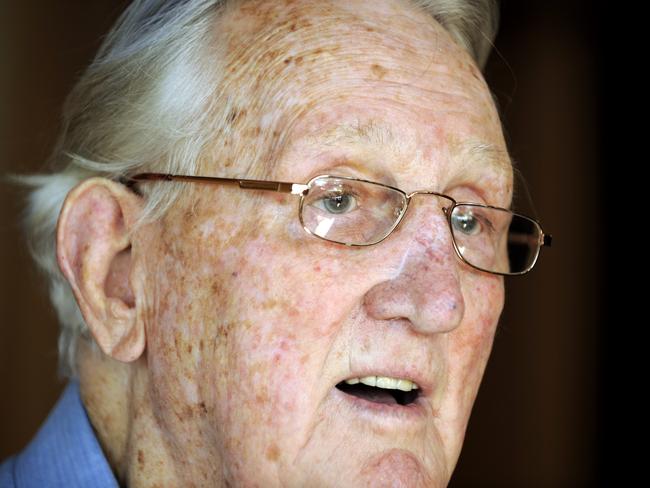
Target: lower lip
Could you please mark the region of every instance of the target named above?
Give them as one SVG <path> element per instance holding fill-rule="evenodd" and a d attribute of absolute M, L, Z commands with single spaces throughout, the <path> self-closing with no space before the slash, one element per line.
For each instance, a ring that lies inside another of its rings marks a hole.
<path fill-rule="evenodd" d="M 407 405 L 377 403 L 347 394 L 337 388 L 333 388 L 332 393 L 335 400 L 340 404 L 347 406 L 356 416 L 367 419 L 377 425 L 386 428 L 393 426 L 403 428 L 407 425 L 421 425 L 426 421 L 428 416 L 422 398 L 418 398 L 415 402 Z"/>

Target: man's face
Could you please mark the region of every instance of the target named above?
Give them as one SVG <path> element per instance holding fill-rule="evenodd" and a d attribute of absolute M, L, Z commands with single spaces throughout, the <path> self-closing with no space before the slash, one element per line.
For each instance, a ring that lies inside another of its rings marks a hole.
<path fill-rule="evenodd" d="M 225 478 L 231 486 L 444 486 L 458 458 L 470 411 L 487 361 L 504 298 L 503 279 L 469 268 L 456 257 L 440 200 L 430 196 L 416 196 L 402 225 L 385 241 L 369 248 L 351 248 L 310 237 L 299 224 L 297 196 L 196 184 L 192 201 L 180 201 L 164 221 L 148 228 L 153 237 L 144 257 L 134 244 L 134 257 L 145 260 L 150 276 L 146 329 L 151 395 L 157 422 L 168 432 L 171 451 L 187 477 L 217 483 Z M 254 155 L 245 148 L 263 147 L 275 166 L 259 161 L 270 179 L 303 183 L 318 174 L 351 176 L 385 183 L 410 191 L 426 188 L 468 201 L 508 207 L 511 196 L 511 170 L 495 108 L 484 81 L 468 55 L 431 18 L 399 2 L 248 2 L 224 15 L 217 36 L 227 48 L 224 85 L 235 100 L 230 130 L 203 169 L 203 175 L 257 177 L 244 169 Z M 413 381 L 419 386 L 417 399 L 406 405 L 396 403 L 390 389 L 349 395 L 335 386 L 348 378 L 380 376 Z"/>

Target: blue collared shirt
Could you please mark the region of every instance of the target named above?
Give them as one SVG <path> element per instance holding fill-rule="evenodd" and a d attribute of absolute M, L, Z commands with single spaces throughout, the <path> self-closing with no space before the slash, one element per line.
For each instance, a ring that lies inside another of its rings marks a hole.
<path fill-rule="evenodd" d="M 118 484 L 95 435 L 79 395 L 79 387 L 77 382 L 71 382 L 66 388 L 50 415 L 35 437 L 22 452 L 6 460 L 0 467 L 0 488 L 29 488 L 58 487 L 73 488 L 78 487 L 109 488 L 118 488 Z"/>

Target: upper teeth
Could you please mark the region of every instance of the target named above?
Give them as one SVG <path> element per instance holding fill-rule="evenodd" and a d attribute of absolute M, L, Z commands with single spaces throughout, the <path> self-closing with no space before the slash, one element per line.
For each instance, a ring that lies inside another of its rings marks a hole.
<path fill-rule="evenodd" d="M 380 376 L 368 376 L 364 377 L 351 378 L 344 381 L 346 383 L 351 385 L 361 383 L 370 386 L 388 389 L 396 389 L 404 391 L 410 391 L 419 388 L 417 384 L 409 380 Z"/>

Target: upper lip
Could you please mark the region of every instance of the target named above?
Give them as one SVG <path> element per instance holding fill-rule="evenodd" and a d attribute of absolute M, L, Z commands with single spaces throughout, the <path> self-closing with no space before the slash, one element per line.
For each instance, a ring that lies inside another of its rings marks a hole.
<path fill-rule="evenodd" d="M 358 369 L 345 374 L 338 379 L 335 384 L 336 385 L 345 380 L 352 378 L 362 378 L 366 376 L 383 376 L 392 378 L 409 380 L 417 384 L 420 396 L 428 397 L 432 391 L 433 385 L 430 375 L 425 375 L 420 371 L 407 370 L 403 368 L 368 367 L 366 368 Z"/>

